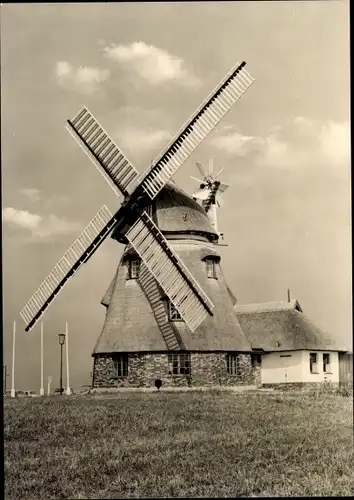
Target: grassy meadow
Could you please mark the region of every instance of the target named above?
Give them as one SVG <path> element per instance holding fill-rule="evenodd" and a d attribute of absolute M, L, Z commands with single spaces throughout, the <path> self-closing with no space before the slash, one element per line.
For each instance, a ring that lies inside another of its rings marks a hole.
<path fill-rule="evenodd" d="M 141 393 L 121 393 L 114 395 L 68 396 L 10 400 L 6 398 L 4 405 L 5 500 L 78 499 L 97 499 L 162 497 L 310 496 L 337 496 L 354 495 L 353 452 L 353 423 L 352 398 L 338 395 L 309 395 L 218 392 Z"/>

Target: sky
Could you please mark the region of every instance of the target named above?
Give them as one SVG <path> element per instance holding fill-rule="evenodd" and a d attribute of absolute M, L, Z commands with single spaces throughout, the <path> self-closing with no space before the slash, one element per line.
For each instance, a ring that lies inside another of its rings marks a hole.
<path fill-rule="evenodd" d="M 239 303 L 287 300 L 287 288 L 313 321 L 345 344 L 352 346 L 349 87 L 349 10 L 347 1 L 142 3 L 42 4 L 9 4 L 1 6 L 1 111 L 3 258 L 3 329 L 4 363 L 11 372 L 13 324 L 16 320 L 16 389 L 40 390 L 40 325 L 27 333 L 19 312 L 62 255 L 104 203 L 113 212 L 119 200 L 65 128 L 65 122 L 86 104 L 140 172 L 144 171 L 160 150 L 237 61 L 246 60 L 246 67 L 256 81 L 174 176 L 176 183 L 190 194 L 199 186 L 189 177 L 198 174 L 195 163 L 214 158 L 215 168 L 226 167 L 219 180 L 231 185 L 224 197 L 226 203 L 218 213 L 219 228 L 225 235 L 226 247 L 220 247 L 224 274 Z M 68 321 L 71 385 L 76 389 L 90 382 L 93 349 L 104 322 L 105 309 L 100 302 L 114 275 L 123 247 L 109 237 L 64 289 L 43 316 L 44 340 L 44 377 L 53 376 L 52 389 L 59 385 L 59 354 L 58 333 L 63 332 Z"/>

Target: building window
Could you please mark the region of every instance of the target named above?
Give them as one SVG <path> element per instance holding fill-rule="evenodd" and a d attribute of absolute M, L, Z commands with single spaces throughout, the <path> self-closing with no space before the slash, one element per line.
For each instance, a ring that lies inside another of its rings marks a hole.
<path fill-rule="evenodd" d="M 330 366 L 330 354 L 328 353 L 323 353 L 323 372 L 327 372 L 327 373 L 331 371 Z"/>
<path fill-rule="evenodd" d="M 171 301 L 168 301 L 168 305 L 169 311 L 168 310 L 169 316 L 169 320 L 172 321 L 183 321 L 182 317 L 178 310 L 176 308 Z"/>
<path fill-rule="evenodd" d="M 239 361 L 239 358 L 237 354 L 228 354 L 227 357 L 227 372 L 231 375 L 235 375 L 239 376 L 241 373 L 241 369 Z"/>
<path fill-rule="evenodd" d="M 168 359 L 169 375 L 190 375 L 190 355 L 185 353 L 181 354 L 169 354 Z"/>
<path fill-rule="evenodd" d="M 260 366 L 261 364 L 261 358 L 262 358 L 260 354 L 253 354 L 251 358 L 251 361 L 252 367 Z"/>
<path fill-rule="evenodd" d="M 318 373 L 317 362 L 317 353 L 310 353 L 310 373 Z"/>
<path fill-rule="evenodd" d="M 130 263 L 130 279 L 137 279 L 139 278 L 140 270 L 140 265 L 141 261 L 137 259 L 135 260 L 131 260 Z"/>
<path fill-rule="evenodd" d="M 205 259 L 206 269 L 206 273 L 208 278 L 216 278 L 215 267 L 215 260 L 210 258 L 206 258 L 208 259 Z"/>
<path fill-rule="evenodd" d="M 116 355 L 113 357 L 114 369 L 114 376 L 117 377 L 126 377 L 128 374 L 128 355 L 126 354 L 118 354 L 120 355 Z"/>

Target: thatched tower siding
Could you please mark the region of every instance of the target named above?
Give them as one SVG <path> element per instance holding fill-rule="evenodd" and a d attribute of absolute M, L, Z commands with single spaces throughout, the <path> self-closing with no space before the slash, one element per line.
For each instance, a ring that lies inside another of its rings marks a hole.
<path fill-rule="evenodd" d="M 155 380 L 160 379 L 164 386 L 183 385 L 254 385 L 256 369 L 251 357 L 252 349 L 240 326 L 233 308 L 236 300 L 227 284 L 222 270 L 219 249 L 215 244 L 217 238 L 208 216 L 202 207 L 172 183 L 168 183 L 158 196 L 151 208 L 151 215 L 175 251 L 214 304 L 213 315 L 206 318 L 195 331 L 191 332 L 185 323 L 172 316 L 169 300 L 145 266 L 140 261 L 138 277 L 136 273 L 136 263 L 139 258 L 130 245 L 126 246 L 115 276 L 101 302 L 106 308 L 106 319 L 94 350 L 93 387 L 138 386 L 154 386 Z M 121 243 L 125 243 L 124 230 L 114 233 L 112 237 Z"/>

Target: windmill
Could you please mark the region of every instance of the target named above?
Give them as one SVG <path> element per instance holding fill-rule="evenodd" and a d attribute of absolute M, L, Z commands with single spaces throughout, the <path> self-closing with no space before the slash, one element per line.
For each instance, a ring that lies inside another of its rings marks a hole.
<path fill-rule="evenodd" d="M 203 177 L 203 181 L 193 176 L 190 177 L 199 183 L 199 189 L 193 193 L 192 197 L 196 200 L 200 200 L 203 207 L 209 216 L 217 234 L 223 238 L 223 233 L 218 232 L 217 217 L 217 207 L 223 206 L 224 202 L 222 194 L 226 191 L 229 186 L 228 184 L 222 183 L 217 179 L 220 174 L 224 169 L 224 167 L 220 169 L 218 173 L 214 176 L 214 160 L 210 158 L 208 166 L 208 172 L 202 163 L 196 161 L 196 165 L 200 173 Z"/>
<path fill-rule="evenodd" d="M 149 207 L 154 199 L 179 168 L 252 84 L 255 80 L 245 69 L 246 62 L 236 64 L 191 116 L 143 174 L 140 175 L 133 165 L 108 135 L 91 112 L 85 106 L 71 119 L 67 120 L 67 128 L 119 197 L 121 205 L 113 216 L 105 205 L 99 211 L 54 267 L 21 311 L 21 316 L 26 324 L 26 332 L 31 329 L 67 283 L 84 263 L 88 261 L 93 254 L 112 231 L 125 230 L 125 237 L 167 296 L 191 331 L 195 330 L 208 314 L 212 315 L 213 304 L 148 214 Z"/>

